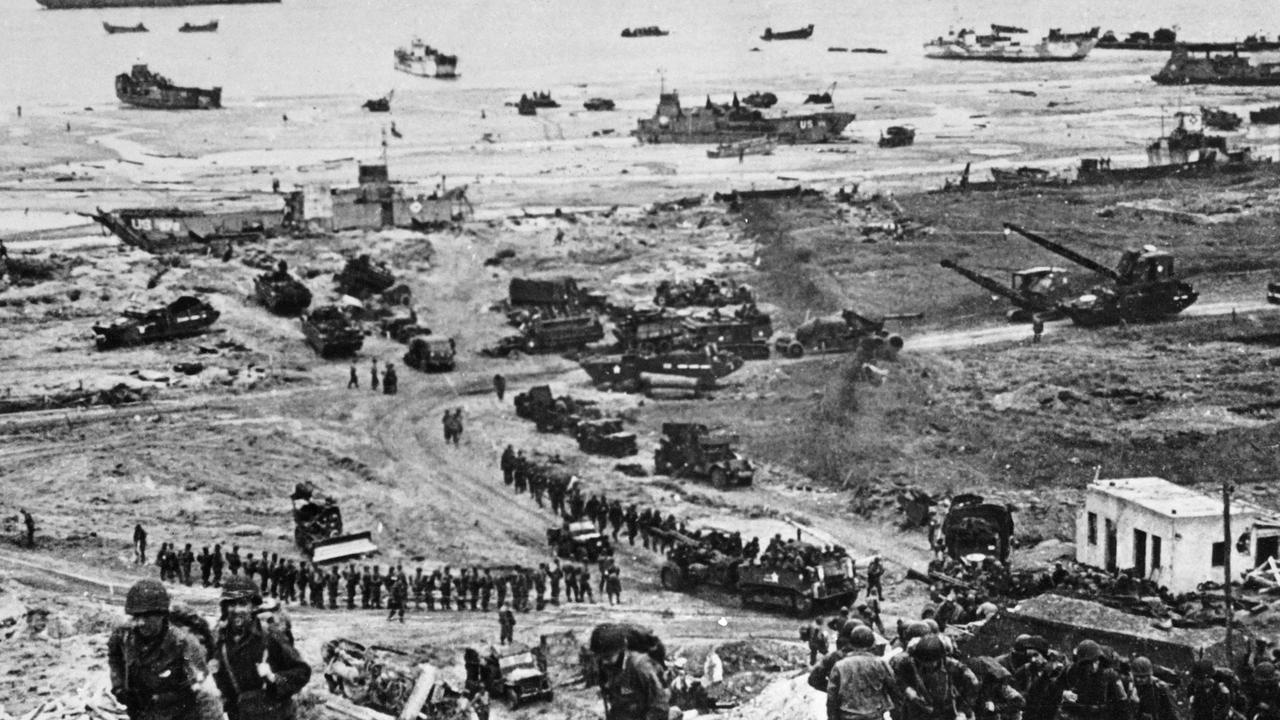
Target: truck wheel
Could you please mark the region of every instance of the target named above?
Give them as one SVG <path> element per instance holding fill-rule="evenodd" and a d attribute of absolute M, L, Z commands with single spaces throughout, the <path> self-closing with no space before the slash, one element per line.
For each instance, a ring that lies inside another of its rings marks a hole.
<path fill-rule="evenodd" d="M 724 470 L 720 468 L 714 468 L 710 474 L 710 481 L 713 486 L 718 489 L 724 489 L 728 486 L 727 476 Z"/>
<path fill-rule="evenodd" d="M 787 357 L 795 359 L 801 358 L 804 354 L 804 347 L 799 343 L 794 343 L 787 347 L 786 353 Z"/>

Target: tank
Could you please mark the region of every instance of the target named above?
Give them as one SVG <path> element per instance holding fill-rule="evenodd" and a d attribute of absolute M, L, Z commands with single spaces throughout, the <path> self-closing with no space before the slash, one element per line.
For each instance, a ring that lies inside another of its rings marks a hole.
<path fill-rule="evenodd" d="M 128 346 L 203 333 L 221 314 L 209 304 L 195 296 L 182 296 L 166 306 L 143 311 L 135 310 L 126 310 L 116 319 L 106 325 L 94 325 L 93 330 L 97 336 L 96 343 L 99 350 Z"/>
<path fill-rule="evenodd" d="M 363 332 L 347 315 L 341 308 L 331 305 L 316 308 L 302 316 L 301 324 L 307 343 L 322 357 L 334 357 L 354 354 L 360 350 L 363 344 Z"/>
<path fill-rule="evenodd" d="M 395 283 L 395 276 L 385 263 L 373 260 L 368 254 L 362 254 L 347 261 L 342 271 L 334 276 L 339 291 L 345 294 L 363 298 L 390 289 Z"/>
<path fill-rule="evenodd" d="M 258 275 L 254 281 L 255 296 L 271 313 L 287 316 L 296 316 L 306 309 L 310 304 L 312 297 L 310 290 L 300 281 L 289 273 L 285 264 L 282 260 L 276 270 Z"/>

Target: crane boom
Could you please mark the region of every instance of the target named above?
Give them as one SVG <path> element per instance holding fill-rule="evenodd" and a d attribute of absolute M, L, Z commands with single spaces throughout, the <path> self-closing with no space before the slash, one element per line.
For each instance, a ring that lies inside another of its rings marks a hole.
<path fill-rule="evenodd" d="M 1116 282 L 1122 281 L 1120 275 L 1113 269 L 1105 266 L 1058 243 L 1031 232 L 1013 223 L 1004 223 L 1005 230 L 1015 232 L 1021 235 L 1034 243 L 1087 268 L 1107 277 Z"/>
<path fill-rule="evenodd" d="M 1005 297 L 1016 306 L 1028 311 L 1037 312 L 1050 310 L 1055 307 L 1055 303 L 1047 300 L 1042 300 L 1016 291 L 1001 284 L 990 278 L 959 265 L 951 260 L 945 259 L 940 262 L 942 267 L 952 270 L 995 294 Z"/>

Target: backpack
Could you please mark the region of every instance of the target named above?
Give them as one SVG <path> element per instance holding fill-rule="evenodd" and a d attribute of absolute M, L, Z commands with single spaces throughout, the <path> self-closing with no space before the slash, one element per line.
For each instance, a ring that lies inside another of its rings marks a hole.
<path fill-rule="evenodd" d="M 215 645 L 213 632 L 209 623 L 193 609 L 181 604 L 173 604 L 170 609 L 168 617 L 171 624 L 182 628 L 194 635 L 204 648 L 207 657 L 212 657 Z"/>

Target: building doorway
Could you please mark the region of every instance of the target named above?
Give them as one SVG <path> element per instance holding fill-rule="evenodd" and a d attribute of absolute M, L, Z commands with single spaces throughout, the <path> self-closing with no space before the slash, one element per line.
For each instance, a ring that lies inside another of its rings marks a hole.
<path fill-rule="evenodd" d="M 1114 572 L 1117 568 L 1117 529 L 1115 523 L 1108 518 L 1105 522 L 1105 570 Z"/>
<path fill-rule="evenodd" d="M 1146 577 L 1147 573 L 1147 532 L 1135 529 L 1133 532 L 1133 567 L 1137 570 L 1139 577 Z"/>

